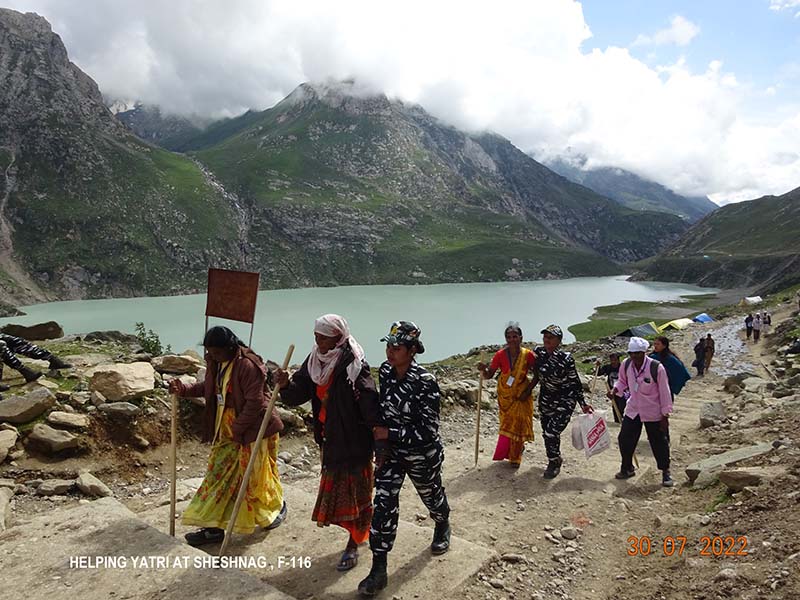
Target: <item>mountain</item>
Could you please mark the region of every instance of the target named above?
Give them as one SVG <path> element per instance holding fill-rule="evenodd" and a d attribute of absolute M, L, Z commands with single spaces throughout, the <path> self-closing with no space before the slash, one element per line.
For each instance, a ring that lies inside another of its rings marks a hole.
<path fill-rule="evenodd" d="M 559 158 L 545 162 L 546 166 L 573 182 L 583 185 L 634 210 L 663 212 L 676 215 L 692 223 L 719 208 L 716 204 L 706 197 L 690 197 L 682 196 L 655 182 L 644 179 L 633 173 L 620 168 L 604 167 L 592 169 L 585 169 L 586 160 L 584 156 L 573 160 Z"/>
<path fill-rule="evenodd" d="M 642 275 L 647 278 L 666 281 L 680 281 L 718 287 L 745 287 L 768 293 L 800 282 L 800 187 L 781 196 L 767 196 L 754 200 L 726 205 L 697 223 L 666 251 L 646 263 Z"/>
<path fill-rule="evenodd" d="M 269 243 L 268 235 L 280 232 L 281 246 L 304 245 L 304 254 L 294 258 L 303 271 L 325 268 L 323 251 L 337 248 L 336 264 L 326 266 L 383 283 L 410 276 L 425 281 L 448 281 L 571 276 L 619 272 L 611 261 L 631 261 L 653 254 L 651 234 L 656 230 L 673 239 L 686 228 L 678 218 L 629 210 L 550 171 L 495 134 L 470 135 L 440 122 L 419 107 L 365 92 L 352 82 L 327 85 L 302 85 L 279 104 L 259 113 L 251 112 L 222 124 L 228 137 L 211 130 L 186 143 L 185 148 L 219 178 L 223 185 L 254 210 L 252 232 L 259 244 Z"/>
<path fill-rule="evenodd" d="M 186 140 L 194 137 L 203 132 L 210 122 L 206 120 L 192 119 L 175 115 L 163 114 L 159 107 L 136 103 L 134 107 L 126 110 L 116 112 L 116 117 L 130 130 L 140 138 L 154 144 L 173 151 L 180 150 Z"/>
<path fill-rule="evenodd" d="M 95 82 L 69 61 L 65 47 L 45 19 L 32 13 L 24 14 L 0 8 L 0 277 L 3 281 L 1 300 L 19 303 L 56 299 L 170 293 L 201 288 L 208 263 L 240 265 L 239 213 L 218 186 L 192 160 L 149 145 L 128 132 L 107 109 Z"/>
<path fill-rule="evenodd" d="M 21 303 L 46 299 L 169 294 L 203 289 L 208 266 L 261 271 L 264 287 L 420 282 L 487 281 L 614 274 L 622 271 L 620 264 L 653 255 L 653 231 L 663 240 L 677 239 L 687 226 L 677 217 L 630 210 L 550 171 L 495 134 L 466 134 L 433 118 L 422 109 L 367 92 L 352 82 L 333 85 L 302 85 L 274 108 L 215 123 L 194 134 L 146 106 L 127 121 L 155 143 L 182 137 L 175 145 L 191 155 L 175 154 L 136 137 L 107 108 L 95 83 L 70 62 L 62 42 L 42 17 L 2 9 L 0 17 L 0 278 L 4 281 L 0 301 Z"/>

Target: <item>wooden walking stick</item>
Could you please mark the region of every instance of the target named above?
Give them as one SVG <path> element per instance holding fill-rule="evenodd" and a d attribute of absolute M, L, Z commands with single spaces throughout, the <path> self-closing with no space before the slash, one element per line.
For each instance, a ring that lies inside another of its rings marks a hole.
<path fill-rule="evenodd" d="M 174 537 L 175 533 L 176 505 L 176 456 L 177 434 L 178 406 L 178 398 L 177 394 L 171 394 L 171 427 L 170 450 L 169 461 L 170 459 L 170 501 L 169 534 Z"/>
<path fill-rule="evenodd" d="M 476 430 L 475 437 L 474 460 L 474 466 L 477 466 L 478 460 L 480 441 L 480 431 L 481 409 L 482 396 L 484 379 L 483 371 L 480 372 L 478 391 L 476 406 Z"/>
<path fill-rule="evenodd" d="M 228 525 L 226 529 L 224 538 L 220 548 L 219 555 L 223 554 L 230 540 L 235 522 L 242 503 L 246 494 L 248 484 L 259 448 L 271 417 L 272 411 L 280 394 L 277 384 L 272 392 L 271 397 L 256 438 L 251 447 L 251 455 L 243 477 L 241 483 Z M 294 349 L 294 344 L 291 344 L 288 349 L 282 367 L 284 371 L 288 368 Z"/>
<path fill-rule="evenodd" d="M 597 379 L 600 366 L 600 365 L 601 364 L 597 363 L 591 386 L 590 387 L 590 397 L 592 397 L 594 393 L 595 386 Z"/>

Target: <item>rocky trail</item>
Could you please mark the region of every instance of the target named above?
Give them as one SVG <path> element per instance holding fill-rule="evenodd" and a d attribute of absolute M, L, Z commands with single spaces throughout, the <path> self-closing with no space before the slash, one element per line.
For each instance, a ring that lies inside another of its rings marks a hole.
<path fill-rule="evenodd" d="M 800 439 L 795 425 L 800 407 L 800 359 L 775 354 L 798 317 L 784 304 L 773 312 L 776 331 L 757 346 L 743 341 L 739 317 L 671 334 L 673 348 L 688 365 L 695 339 L 710 330 L 717 341 L 717 353 L 709 375 L 691 380 L 677 399 L 671 425 L 674 488 L 663 488 L 644 434 L 637 453 L 641 464 L 634 479 L 615 481 L 619 463 L 615 426 L 609 414 L 612 448 L 590 459 L 571 447 L 568 430 L 561 441 L 565 462 L 559 477 L 549 482 L 540 477 L 546 461 L 538 428 L 518 470 L 491 460 L 498 425 L 491 382 L 484 393 L 479 462 L 474 466 L 475 387 L 471 368 L 437 368 L 443 391 L 442 435 L 446 448 L 444 479 L 452 510 L 453 541 L 450 553 L 434 558 L 428 550 L 433 526 L 409 482 L 401 494 L 401 522 L 396 546 L 389 559 L 390 584 L 381 597 L 403 600 L 417 598 L 503 599 L 674 598 L 800 598 L 797 569 L 800 545 L 794 534 L 800 523 Z M 168 414 L 162 384 L 172 376 L 193 377 L 200 365 L 195 356 L 169 360 L 126 354 L 119 344 L 104 342 L 95 352 L 76 355 L 77 371 L 24 386 L 29 406 L 47 405 L 32 422 L 9 424 L 0 401 L 0 444 L 13 437 L 7 461 L 0 468 L 0 581 L 11 596 L 37 598 L 76 592 L 87 598 L 225 597 L 258 598 L 351 598 L 370 564 L 368 548 L 362 547 L 359 566 L 345 574 L 334 569 L 346 538 L 341 529 L 316 527 L 310 520 L 318 479 L 320 458 L 299 414 L 285 412 L 289 432 L 281 441 L 280 467 L 289 511 L 288 521 L 276 530 L 234 537 L 227 554 L 242 561 L 241 568 L 205 569 L 219 547 L 191 548 L 183 542 L 180 524 L 175 539 L 168 537 Z M 198 411 L 189 401 L 182 408 L 178 498 L 184 508 L 204 473 L 207 450 L 192 434 Z M 123 358 L 134 371 L 153 388 L 135 399 L 118 400 L 112 387 L 97 391 L 107 362 Z M 78 567 L 70 557 L 176 557 L 190 564 Z M 598 409 L 609 409 L 600 384 L 590 401 Z M 80 472 L 88 469 L 103 482 Z"/>

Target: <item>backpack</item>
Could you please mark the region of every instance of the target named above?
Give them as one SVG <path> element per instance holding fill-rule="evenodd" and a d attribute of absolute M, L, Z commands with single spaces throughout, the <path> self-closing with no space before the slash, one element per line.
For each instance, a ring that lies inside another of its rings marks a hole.
<path fill-rule="evenodd" d="M 655 359 L 651 359 L 650 366 L 650 371 L 651 377 L 654 383 L 658 383 L 658 366 L 662 363 Z M 625 369 L 626 375 L 628 375 L 628 367 L 631 362 L 631 358 L 627 358 L 623 361 L 622 368 Z"/>

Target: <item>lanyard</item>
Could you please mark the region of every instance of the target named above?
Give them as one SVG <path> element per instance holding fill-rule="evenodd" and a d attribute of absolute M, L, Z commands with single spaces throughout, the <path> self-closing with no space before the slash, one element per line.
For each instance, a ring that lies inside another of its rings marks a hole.
<path fill-rule="evenodd" d="M 223 386 L 224 380 L 228 370 L 232 367 L 233 360 L 230 360 L 224 368 L 218 371 L 217 376 L 217 390 L 219 394 L 224 394 Z"/>
<path fill-rule="evenodd" d="M 225 377 L 233 362 L 232 358 L 226 366 L 217 372 L 217 407 L 214 438 L 212 443 L 216 443 L 220 429 L 224 410 L 225 398 L 226 394 L 224 390 L 224 385 Z"/>

